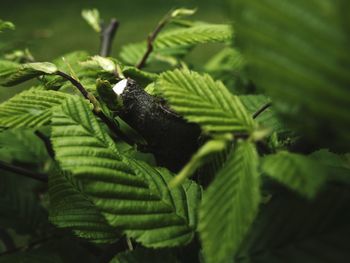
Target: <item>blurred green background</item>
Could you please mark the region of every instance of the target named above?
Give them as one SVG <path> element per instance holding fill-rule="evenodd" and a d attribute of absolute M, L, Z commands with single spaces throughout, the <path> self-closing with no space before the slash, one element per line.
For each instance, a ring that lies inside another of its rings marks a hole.
<path fill-rule="evenodd" d="M 81 10 L 88 8 L 98 8 L 102 18 L 108 21 L 112 16 L 120 20 L 120 26 L 114 43 L 112 56 L 117 56 L 121 46 L 127 43 L 144 40 L 160 19 L 170 8 L 182 7 L 193 8 L 197 6 L 198 10 L 192 19 L 216 23 L 224 23 L 229 22 L 225 14 L 221 1 L 197 0 L 98 0 L 62 0 L 58 1 L 38 0 L 0 0 L 0 19 L 11 21 L 16 25 L 16 31 L 6 31 L 0 35 L 0 48 L 7 42 L 6 48 L 23 49 L 27 47 L 38 61 L 48 61 L 74 50 L 86 50 L 93 54 L 98 51 L 99 43 L 99 37 L 86 23 L 81 17 Z M 189 59 L 193 63 L 201 64 L 217 50 L 217 45 L 207 45 L 193 51 Z M 16 87 L 10 89 L 0 88 L 0 101 L 10 97 L 22 87 Z"/>
<path fill-rule="evenodd" d="M 101 16 L 107 20 L 112 17 L 116 17 L 120 22 L 120 27 L 118 31 L 114 48 L 114 56 L 119 49 L 121 45 L 129 42 L 142 40 L 146 38 L 148 33 L 154 28 L 157 22 L 168 10 L 174 7 L 198 7 L 198 12 L 193 18 L 199 20 L 204 20 L 209 22 L 222 23 L 226 21 L 222 6 L 214 1 L 172 0 L 95 0 L 86 1 L 82 0 L 75 1 L 71 0 L 50 1 L 6 0 L 1 0 L 0 14 L 0 18 L 14 22 L 16 26 L 16 31 L 10 32 L 8 31 L 0 37 L 13 39 L 15 47 L 20 48 L 28 46 L 37 59 L 48 60 L 76 49 L 83 49 L 92 52 L 96 52 L 99 41 L 98 37 L 81 18 L 81 10 L 85 8 L 96 8 L 100 10 Z"/>

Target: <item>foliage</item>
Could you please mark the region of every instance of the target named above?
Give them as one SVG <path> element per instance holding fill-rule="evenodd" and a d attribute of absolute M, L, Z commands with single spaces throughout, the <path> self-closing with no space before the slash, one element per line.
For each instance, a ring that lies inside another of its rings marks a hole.
<path fill-rule="evenodd" d="M 28 81 L 27 88 L 0 105 L 0 262 L 199 262 L 325 262 L 340 263 L 349 261 L 349 185 L 350 181 L 349 124 L 347 109 L 349 102 L 349 55 L 346 49 L 349 45 L 349 23 L 343 10 L 350 5 L 344 0 L 301 1 L 273 0 L 233 0 L 229 2 L 232 24 L 212 24 L 190 19 L 196 10 L 183 8 L 171 10 L 158 24 L 147 40 L 123 46 L 117 59 L 75 50 L 50 62 L 36 62 L 28 50 L 7 55 L 0 53 L 0 85 L 9 88 Z M 196 46 L 215 42 L 220 50 L 200 67 L 191 65 L 187 57 Z M 82 11 L 82 17 L 101 37 L 102 42 L 113 41 L 97 9 Z M 11 23 L 0 20 L 0 31 L 14 27 Z"/>
<path fill-rule="evenodd" d="M 239 141 L 236 149 L 228 158 L 222 169 L 218 172 L 217 176 L 204 195 L 200 212 L 200 220 L 199 229 L 203 246 L 203 250 L 208 262 L 227 262 L 238 249 L 239 246 L 249 229 L 257 213 L 260 200 L 260 177 L 257 169 L 258 165 L 258 158 L 255 147 L 252 143 Z M 217 194 L 219 190 L 223 194 Z M 216 242 L 220 240 L 225 242 Z"/>
<path fill-rule="evenodd" d="M 237 96 L 232 95 L 220 81 L 215 82 L 209 75 L 202 75 L 185 69 L 183 70 L 175 70 L 171 72 L 166 72 L 161 75 L 158 83 L 156 84 L 159 88 L 162 95 L 169 100 L 172 108 L 181 114 L 189 121 L 199 123 L 205 132 L 217 132 L 250 131 L 254 125 L 252 118 L 248 114 Z M 184 93 L 188 95 L 183 96 Z"/>
<path fill-rule="evenodd" d="M 0 34 L 3 30 L 8 29 L 13 29 L 15 28 L 14 24 L 8 21 L 4 21 L 0 19 Z"/>
<path fill-rule="evenodd" d="M 241 48 L 248 65 L 249 75 L 259 87 L 263 88 L 277 101 L 276 108 L 285 118 L 289 122 L 309 135 L 309 140 L 314 140 L 328 147 L 347 149 L 349 141 L 349 129 L 350 125 L 347 110 L 350 100 L 350 93 L 348 87 L 350 80 L 348 69 L 350 65 L 350 56 L 347 50 L 350 42 L 350 38 L 346 23 L 347 18 L 342 14 L 346 1 L 340 1 L 324 0 L 311 3 L 301 0 L 291 2 L 287 0 L 264 1 L 256 0 L 247 1 L 241 0 L 232 1 L 232 11 L 235 18 L 238 44 Z M 302 114 L 304 118 L 296 118 Z M 331 136 L 335 140 L 330 140 Z"/>

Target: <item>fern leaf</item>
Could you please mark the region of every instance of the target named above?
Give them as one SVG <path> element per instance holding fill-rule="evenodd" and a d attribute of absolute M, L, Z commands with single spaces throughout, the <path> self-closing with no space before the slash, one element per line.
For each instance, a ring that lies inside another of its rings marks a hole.
<path fill-rule="evenodd" d="M 102 213 L 110 224 L 116 229 L 148 247 L 158 247 L 175 246 L 188 243 L 193 237 L 193 232 L 196 222 L 195 212 L 200 194 L 198 186 L 194 183 L 188 182 L 178 189 L 169 190 L 167 185 L 172 176 L 168 171 L 155 169 L 144 163 L 121 156 L 113 141 L 102 128 L 90 110 L 89 105 L 79 98 L 72 98 L 63 103 L 60 111 L 54 112 L 53 121 L 52 140 L 57 159 L 60 163 L 63 170 L 70 171 L 75 179 L 82 185 L 82 190 Z"/>
<path fill-rule="evenodd" d="M 185 117 L 188 121 L 198 123 L 207 132 L 248 132 L 252 130 L 254 126 L 254 121 L 249 115 L 238 97 L 231 94 L 221 82 L 215 81 L 208 75 L 203 75 L 187 70 L 176 70 L 161 74 L 157 87 L 168 101 L 173 109 Z"/>
<path fill-rule="evenodd" d="M 302 155 L 286 152 L 280 152 L 276 154 L 267 156 L 263 159 L 262 170 L 269 176 L 270 176 L 287 187 L 295 191 L 308 198 L 313 198 L 317 193 L 327 178 L 325 170 L 325 167 L 312 159 Z"/>
<path fill-rule="evenodd" d="M 214 181 L 205 192 L 200 210 L 199 230 L 205 257 L 208 263 L 214 262 L 218 263 L 227 262 L 232 258 L 237 251 L 249 229 L 253 221 L 258 210 L 260 199 L 259 186 L 260 188 L 260 179 L 257 168 L 258 164 L 258 157 L 254 145 L 249 142 L 245 142 L 239 141 L 236 150 L 228 158 L 227 162 Z"/>
<path fill-rule="evenodd" d="M 236 39 L 249 66 L 249 75 L 257 86 L 265 89 L 275 102 L 275 107 L 286 116 L 286 120 L 304 133 L 307 132 L 310 138 L 325 146 L 334 147 L 335 142 L 338 148 L 348 150 L 350 143 L 350 119 L 348 115 L 348 110 L 350 103 L 350 75 L 348 71 L 350 67 L 350 54 L 348 50 L 350 39 L 346 25 L 347 16 L 344 12 L 347 4 L 346 0 L 335 1 L 331 0 L 317 1 L 312 2 L 300 0 L 291 1 L 287 0 L 255 0 L 249 1 L 239 0 L 233 1 L 232 7 L 237 35 Z"/>
<path fill-rule="evenodd" d="M 33 90 L 29 90 L 18 94 L 13 97 L 4 103 L 0 104 L 0 127 L 5 128 L 15 128 L 22 127 L 33 128 L 42 126 L 49 123 L 51 118 L 52 113 L 69 95 L 63 93 L 52 91 Z"/>

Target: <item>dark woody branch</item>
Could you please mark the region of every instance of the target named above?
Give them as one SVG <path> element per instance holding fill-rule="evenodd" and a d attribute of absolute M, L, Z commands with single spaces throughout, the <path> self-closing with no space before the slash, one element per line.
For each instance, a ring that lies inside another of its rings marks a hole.
<path fill-rule="evenodd" d="M 84 97 L 92 103 L 94 107 L 93 110 L 94 114 L 101 119 L 114 134 L 120 139 L 133 146 L 134 142 L 125 134 L 121 131 L 116 122 L 107 117 L 102 111 L 99 105 L 99 103 L 95 96 L 87 91 L 80 82 L 67 74 L 63 72 L 59 71 L 56 74 L 64 78 L 72 83 L 80 92 Z"/>
<path fill-rule="evenodd" d="M 140 69 L 144 67 L 146 63 L 148 58 L 152 52 L 153 50 L 153 45 L 158 35 L 165 26 L 170 21 L 171 17 L 170 13 L 169 13 L 159 22 L 157 26 L 152 33 L 150 33 L 147 39 L 147 47 L 146 51 L 141 59 L 136 66 L 139 70 Z"/>
<path fill-rule="evenodd" d="M 20 175 L 34 179 L 44 182 L 47 182 L 48 180 L 48 176 L 45 174 L 24 169 L 24 168 L 16 166 L 13 165 L 2 161 L 0 161 L 0 170 L 8 171 Z"/>
<path fill-rule="evenodd" d="M 100 36 L 101 40 L 100 49 L 100 53 L 99 51 L 100 56 L 106 57 L 110 55 L 114 38 L 117 30 L 119 26 L 119 22 L 115 19 L 113 18 L 107 26 L 106 25 L 102 25 L 101 35 Z"/>
<path fill-rule="evenodd" d="M 197 124 L 189 123 L 179 115 L 168 108 L 164 101 L 157 97 L 152 96 L 139 87 L 135 81 L 128 79 L 126 87 L 120 95 L 123 103 L 123 108 L 117 113 L 121 118 L 141 135 L 142 135 L 147 142 L 147 149 L 144 151 L 153 153 L 156 159 L 158 165 L 166 167 L 175 173 L 182 168 L 199 148 L 201 132 L 200 128 Z M 268 102 L 255 112 L 251 118 L 256 118 L 272 105 Z M 235 133 L 233 137 L 238 138 L 247 139 L 250 135 L 246 133 Z"/>
<path fill-rule="evenodd" d="M 164 166 L 175 172 L 182 168 L 198 148 L 198 143 L 201 131 L 198 125 L 186 121 L 180 116 L 172 111 L 159 99 L 149 94 L 139 87 L 134 80 L 129 79 L 126 87 L 121 95 L 123 103 L 123 107 L 118 113 L 120 117 L 141 135 L 148 142 L 147 151 L 153 153 L 157 161 L 157 165 Z"/>
<path fill-rule="evenodd" d="M 273 105 L 272 104 L 271 102 L 264 104 L 261 108 L 256 111 L 252 116 L 253 119 L 255 119 L 266 110 Z"/>

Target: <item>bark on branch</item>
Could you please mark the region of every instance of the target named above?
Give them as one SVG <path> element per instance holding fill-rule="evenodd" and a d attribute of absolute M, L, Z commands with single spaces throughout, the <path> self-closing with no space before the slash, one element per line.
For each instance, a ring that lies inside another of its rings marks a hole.
<path fill-rule="evenodd" d="M 198 141 L 201 131 L 198 125 L 186 121 L 180 116 L 172 111 L 159 99 L 147 93 L 137 85 L 135 81 L 129 79 L 126 87 L 121 95 L 123 106 L 119 113 L 120 117 L 140 134 L 144 137 L 148 144 L 148 151 L 154 154 L 158 165 L 166 167 L 175 172 L 179 170 L 189 160 L 192 155 L 198 148 Z"/>

